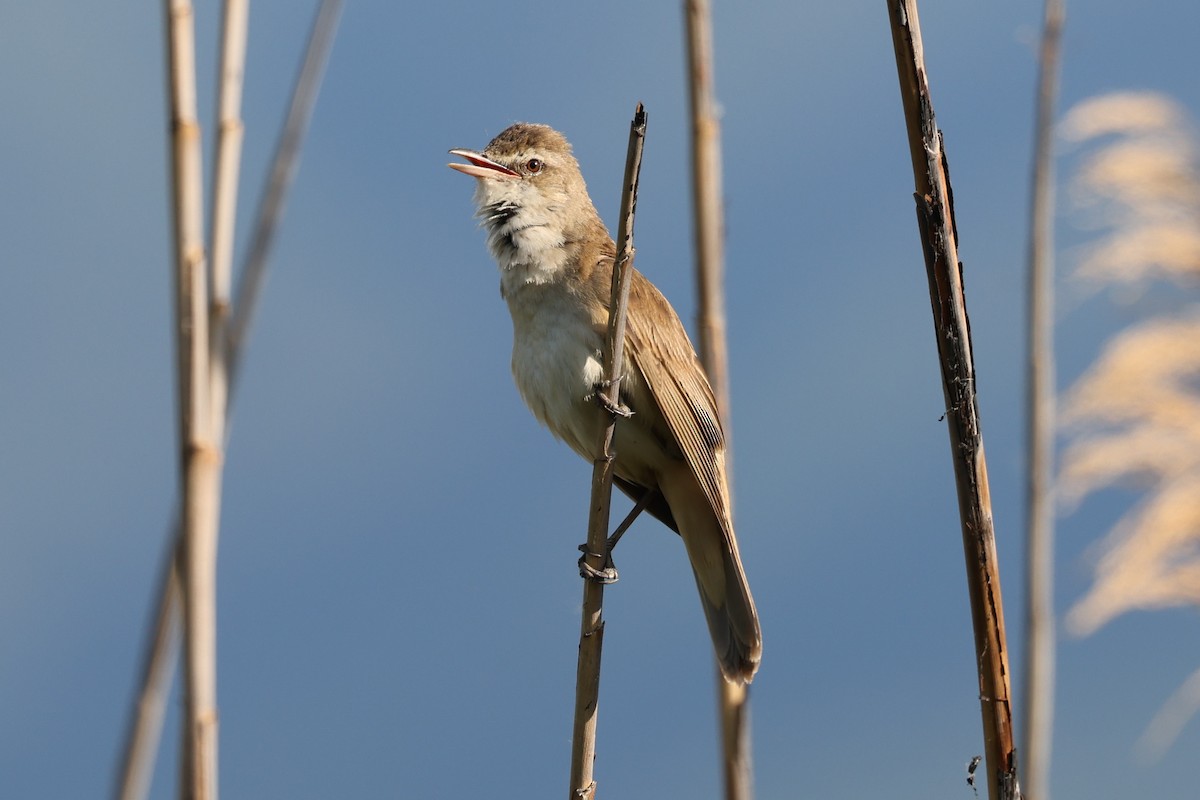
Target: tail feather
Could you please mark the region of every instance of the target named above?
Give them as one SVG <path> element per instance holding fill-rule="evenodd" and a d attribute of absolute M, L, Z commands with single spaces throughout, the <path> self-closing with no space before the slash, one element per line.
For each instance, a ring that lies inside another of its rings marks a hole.
<path fill-rule="evenodd" d="M 758 617 L 738 551 L 731 524 L 716 515 L 691 473 L 682 470 L 670 476 L 662 476 L 660 487 L 670 506 L 689 556 L 716 654 L 725 678 L 735 683 L 746 684 L 752 680 L 761 659 L 762 640 Z"/>
<path fill-rule="evenodd" d="M 708 595 L 698 573 L 697 580 L 702 604 L 716 653 L 725 677 L 732 682 L 743 684 L 750 683 L 761 661 L 761 633 L 755 607 L 739 563 L 732 559 L 725 561 L 724 603 L 718 604 Z"/>

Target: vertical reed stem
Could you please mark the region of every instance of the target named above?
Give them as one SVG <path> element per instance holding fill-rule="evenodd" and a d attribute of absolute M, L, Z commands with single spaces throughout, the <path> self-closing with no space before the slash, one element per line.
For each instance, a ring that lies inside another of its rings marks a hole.
<path fill-rule="evenodd" d="M 183 754 L 181 762 L 181 795 L 189 800 L 210 800 L 217 797 L 217 751 L 215 575 L 217 511 L 215 507 L 221 454 L 212 437 L 209 349 L 209 305 L 203 234 L 203 191 L 201 161 L 201 134 L 197 116 L 193 8 L 188 0 L 166 0 L 172 151 L 172 197 L 175 252 L 175 296 L 184 550 L 182 575 L 185 665 Z"/>
<path fill-rule="evenodd" d="M 602 614 L 604 584 L 585 575 L 576 686 L 569 800 L 592 800 L 595 796 L 594 768 L 599 686 L 604 625 Z M 639 103 L 631 123 L 622 194 L 620 221 L 616 240 L 617 256 L 613 268 L 612 291 L 606 345 L 606 378 L 609 396 L 618 404 L 623 371 L 624 344 L 629 289 L 632 277 L 634 252 L 633 231 L 637 189 L 647 120 L 643 105 Z M 589 512 L 588 539 L 583 561 L 595 576 L 605 569 L 612 481 L 616 457 L 611 448 L 618 416 L 600 407 L 596 413 L 604 415 L 604 424 L 594 465 Z"/>
<path fill-rule="evenodd" d="M 257 220 L 242 270 L 232 316 L 225 325 L 223 353 L 226 390 L 223 439 L 228 437 L 228 425 L 241 357 L 247 340 L 265 275 L 272 241 L 282 219 L 285 198 L 298 167 L 300 148 L 308 127 L 339 20 L 343 0 L 323 0 L 316 14 L 301 67 L 297 74 L 288 111 L 273 158 L 272 167 L 257 210 Z M 119 800 L 142 800 L 147 794 L 161 730 L 165 698 L 174 668 L 177 629 L 175 623 L 181 607 L 180 588 L 183 548 L 181 510 L 177 510 L 170 528 L 171 554 L 160 583 L 154 632 L 145 647 L 140 688 L 128 730 L 114 796 Z M 227 297 L 229 291 L 214 287 L 214 296 Z M 214 307 L 212 317 L 229 314 Z M 213 383 L 214 404 L 220 392 Z"/>
<path fill-rule="evenodd" d="M 915 182 L 918 222 L 926 265 L 946 408 L 946 414 L 960 513 L 962 538 L 974 635 L 985 754 L 987 761 L 988 795 L 991 800 L 1012 800 L 1021 796 L 1017 776 L 1008 657 L 998 563 L 986 462 L 978 412 L 974 365 L 948 171 L 941 132 L 937 127 L 925 66 L 916 0 L 887 0 Z"/>
<path fill-rule="evenodd" d="M 1053 126 L 1062 27 L 1065 13 L 1062 0 L 1046 0 L 1039 66 L 1039 78 L 1035 119 L 1028 281 L 1027 401 L 1026 574 L 1026 638 L 1022 772 L 1026 798 L 1049 800 L 1049 778 L 1053 723 L 1055 647 L 1053 588 L 1054 545 L 1052 473 L 1053 463 L 1055 384 L 1053 321 L 1053 221 L 1054 217 Z"/>
<path fill-rule="evenodd" d="M 685 13 L 691 123 L 691 167 L 693 187 L 693 217 L 698 295 L 698 339 L 700 356 L 717 401 L 726 443 L 726 461 L 732 473 L 732 443 L 724 287 L 724 230 L 720 122 L 715 96 L 711 12 L 709 0 L 685 0 Z M 718 666 L 716 673 L 720 725 L 724 797 L 728 800 L 749 800 L 753 795 L 748 687 L 726 681 Z"/>

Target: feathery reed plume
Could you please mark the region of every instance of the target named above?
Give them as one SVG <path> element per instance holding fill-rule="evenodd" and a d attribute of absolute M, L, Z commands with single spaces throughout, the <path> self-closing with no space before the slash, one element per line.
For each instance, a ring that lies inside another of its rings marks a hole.
<path fill-rule="evenodd" d="M 1104 487 L 1132 480 L 1147 488 L 1141 500 L 1119 520 L 1102 543 L 1092 587 L 1071 609 L 1065 621 L 1072 632 L 1086 636 L 1125 611 L 1200 604 L 1200 390 L 1200 302 L 1170 315 L 1138 323 L 1113 337 L 1093 367 L 1077 381 L 1065 400 L 1062 418 L 1075 435 L 1063 458 L 1059 492 L 1069 505 Z M 1168 98 L 1147 92 L 1099 96 L 1075 107 L 1064 120 L 1064 135 L 1077 141 L 1116 137 L 1084 159 L 1071 188 L 1076 204 L 1094 213 L 1108 232 L 1083 254 L 1075 273 L 1096 285 L 1116 283 L 1138 287 L 1163 279 L 1195 286 L 1200 276 L 1200 170 L 1196 138 L 1189 132 L 1185 113 Z M 1143 739 L 1143 746 L 1160 755 L 1184 723 L 1175 715 L 1161 712 Z"/>
<path fill-rule="evenodd" d="M 1112 232 L 1089 249 L 1076 268 L 1076 275 L 1091 282 L 1137 284 L 1153 278 L 1195 281 L 1200 278 L 1200 179 L 1197 173 L 1197 142 L 1188 128 L 1185 112 L 1167 97 L 1150 93 L 1116 93 L 1082 102 L 1070 111 L 1062 123 L 1063 136 L 1073 141 L 1086 141 L 1105 136 L 1121 137 L 1095 152 L 1080 168 L 1071 187 L 1072 199 L 1081 209 L 1094 211 L 1097 224 L 1110 227 Z"/>
<path fill-rule="evenodd" d="M 1064 497 L 1074 501 L 1095 490 L 1128 478 L 1140 479 L 1150 485 L 1146 497 L 1119 521 L 1105 541 L 1092 588 L 1071 610 L 1066 621 L 1073 632 L 1087 635 L 1124 611 L 1200 603 L 1200 412 L 1200 395 L 1192 385 L 1200 375 L 1200 317 L 1145 322 L 1117 336 L 1099 360 L 1069 393 L 1064 417 L 1078 435 L 1065 455 L 1061 486 Z"/>

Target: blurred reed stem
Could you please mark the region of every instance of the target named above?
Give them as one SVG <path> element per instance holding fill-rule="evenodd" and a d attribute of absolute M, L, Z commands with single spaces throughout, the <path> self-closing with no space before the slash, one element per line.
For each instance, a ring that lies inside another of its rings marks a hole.
<path fill-rule="evenodd" d="M 1034 130 L 1034 149 L 1031 182 L 1030 233 L 1027 302 L 1028 323 L 1027 354 L 1026 616 L 1021 774 L 1026 798 L 1048 800 L 1054 705 L 1055 653 L 1055 626 L 1053 592 L 1054 549 L 1053 446 L 1055 437 L 1054 294 L 1054 205 L 1053 133 L 1062 30 L 1065 12 L 1063 0 L 1046 0 L 1039 58 L 1039 73 Z"/>
<path fill-rule="evenodd" d="M 222 453 L 213 438 L 209 352 L 209 301 L 203 235 L 203 181 L 201 165 L 201 132 L 197 116 L 193 8 L 188 0 L 169 0 L 166 5 L 169 75 L 173 233 L 175 256 L 174 277 L 178 383 L 179 444 L 181 449 L 183 557 L 181 581 L 183 601 L 184 677 L 184 704 L 180 792 L 188 800 L 211 800 L 217 796 L 217 753 L 215 567 L 218 510 L 216 504 Z"/>
<path fill-rule="evenodd" d="M 698 341 L 701 360 L 716 398 L 725 440 L 726 464 L 732 474 L 732 443 L 724 287 L 724 225 L 719 107 L 715 98 L 711 9 L 709 0 L 684 0 L 687 47 L 694 233 L 698 295 Z M 716 673 L 724 797 L 728 800 L 748 800 L 753 797 L 751 746 L 749 716 L 749 687 L 727 682 L 718 666 Z"/>
<path fill-rule="evenodd" d="M 228 288 L 232 276 L 214 277 L 214 297 L 209 316 L 225 320 L 223 336 L 215 343 L 210 335 L 211 356 L 224 358 L 225 392 L 214 388 L 212 401 L 224 409 L 219 442 L 228 440 L 228 422 L 242 358 L 263 284 L 272 243 L 282 219 L 285 200 L 298 167 L 300 150 L 311 118 L 340 17 L 343 0 L 322 0 L 315 18 L 259 205 L 246 259 L 243 264 L 235 302 L 228 308 Z M 148 795 L 176 656 L 177 619 L 181 611 L 180 572 L 184 556 L 181 512 L 178 508 L 169 529 L 170 548 L 158 589 L 155 621 L 144 651 L 138 695 L 130 718 L 114 795 L 121 800 L 141 800 Z M 244 49 L 244 20 L 241 31 L 228 32 L 222 53 Z M 227 212 L 214 210 L 214 260 L 227 245 L 217 243 L 219 218 Z M 222 240 L 232 247 L 232 209 Z M 243 67 L 222 68 L 222 76 L 240 75 Z M 225 91 L 219 104 L 232 108 L 234 97 Z M 238 23 L 227 10 L 224 27 Z M 222 183 L 236 187 L 236 176 L 227 176 Z M 223 120 L 233 119 L 233 115 L 220 112 Z M 240 123 L 236 130 L 240 149 Z M 244 66 L 244 51 L 238 57 Z M 219 298 L 225 298 L 223 310 Z"/>

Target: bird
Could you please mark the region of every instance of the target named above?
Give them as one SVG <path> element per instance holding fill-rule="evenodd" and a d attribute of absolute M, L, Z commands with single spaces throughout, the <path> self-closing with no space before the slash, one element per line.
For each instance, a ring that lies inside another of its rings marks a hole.
<path fill-rule="evenodd" d="M 588 193 L 581 170 L 566 136 L 545 124 L 515 123 L 497 135 L 482 151 L 451 149 L 466 162 L 447 165 L 476 179 L 474 199 L 488 250 L 499 266 L 501 296 L 507 304 L 513 323 L 512 371 L 520 396 L 536 418 L 584 459 L 593 461 L 604 421 L 595 404 L 623 411 L 613 438 L 615 484 L 682 538 L 694 575 L 721 672 L 729 682 L 742 685 L 750 683 L 761 661 L 762 632 L 734 533 L 721 420 L 714 394 L 681 320 L 661 292 L 637 270 L 632 271 L 624 346 L 628 362 L 617 399 L 605 395 L 604 354 L 616 248 Z"/>

